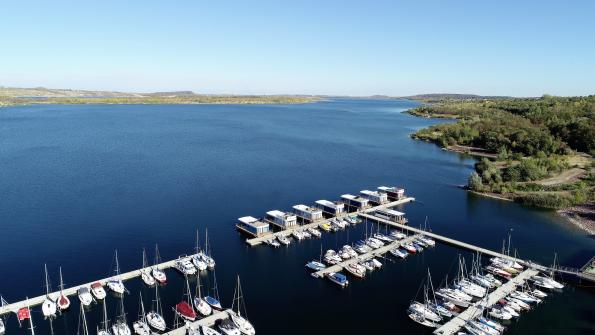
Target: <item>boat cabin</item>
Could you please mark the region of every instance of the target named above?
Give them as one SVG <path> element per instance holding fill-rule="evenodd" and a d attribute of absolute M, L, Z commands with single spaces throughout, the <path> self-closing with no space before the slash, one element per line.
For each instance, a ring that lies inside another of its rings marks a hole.
<path fill-rule="evenodd" d="M 365 198 L 360 197 L 349 194 L 343 194 L 345 195 L 341 195 L 341 198 L 345 204 L 349 207 L 350 210 L 355 210 L 357 211 L 365 209 L 369 206 L 369 200 Z"/>
<path fill-rule="evenodd" d="M 268 234 L 270 231 L 269 224 L 261 221 L 251 216 L 245 216 L 247 217 L 242 217 L 238 219 L 239 223 L 235 226 L 239 229 L 251 235 L 256 237 Z"/>
<path fill-rule="evenodd" d="M 343 213 L 345 209 L 345 205 L 341 202 L 333 202 L 326 200 L 319 200 L 317 201 L 316 202 L 316 206 L 320 209 L 326 214 L 330 216 L 337 216 Z"/>
<path fill-rule="evenodd" d="M 301 204 L 293 206 L 293 207 L 295 214 L 305 222 L 313 222 L 318 221 L 323 219 L 323 217 L 322 210 L 312 207 Z"/>
<path fill-rule="evenodd" d="M 403 224 L 407 222 L 406 218 L 405 217 L 405 213 L 401 212 L 395 210 L 382 208 L 375 211 L 374 214 L 377 217 L 390 221 Z"/>
<path fill-rule="evenodd" d="M 376 189 L 380 192 L 385 193 L 386 193 L 390 201 L 391 200 L 400 200 L 404 198 L 405 196 L 405 191 L 403 188 L 393 187 L 381 186 Z"/>
<path fill-rule="evenodd" d="M 281 211 L 277 210 L 267 211 L 265 218 L 265 221 L 269 222 L 283 229 L 286 229 L 297 225 L 297 217 L 295 214 Z"/>
<path fill-rule="evenodd" d="M 362 197 L 368 199 L 370 202 L 378 204 L 384 204 L 388 202 L 388 196 L 386 193 L 382 192 L 366 190 L 363 190 L 359 192 L 361 193 Z"/>

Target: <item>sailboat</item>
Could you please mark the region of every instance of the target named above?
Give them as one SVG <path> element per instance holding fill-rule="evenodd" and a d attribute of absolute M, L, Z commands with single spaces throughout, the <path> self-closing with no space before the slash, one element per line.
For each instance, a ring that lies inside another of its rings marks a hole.
<path fill-rule="evenodd" d="M 65 310 L 69 308 L 70 304 L 70 300 L 63 292 L 64 286 L 62 274 L 61 267 L 59 268 L 60 286 L 60 294 L 58 300 L 57 298 L 57 303 L 60 310 Z"/>
<path fill-rule="evenodd" d="M 146 285 L 151 286 L 155 284 L 155 278 L 151 275 L 147 260 L 146 253 L 145 249 L 143 248 L 142 252 L 143 262 L 142 267 L 140 271 L 142 281 L 146 284 Z"/>
<path fill-rule="evenodd" d="M 167 282 L 167 278 L 165 272 L 157 267 L 160 262 L 160 258 L 158 246 L 156 243 L 155 248 L 155 256 L 154 265 L 152 268 L 151 273 L 155 280 L 161 284 L 165 284 Z"/>
<path fill-rule="evenodd" d="M 207 263 L 205 262 L 203 257 L 200 256 L 201 252 L 199 240 L 199 232 L 197 228 L 196 234 L 196 238 L 195 255 L 192 256 L 192 261 L 194 265 L 199 271 L 203 271 L 207 269 L 208 267 Z"/>
<path fill-rule="evenodd" d="M 80 307 L 79 322 L 79 324 L 77 328 L 77 335 L 80 335 L 81 333 L 81 319 L 82 321 L 82 335 L 89 335 L 86 318 L 84 310 L 84 307 L 81 303 Z"/>
<path fill-rule="evenodd" d="M 127 326 L 126 314 L 124 308 L 124 298 L 123 296 L 120 300 L 120 314 L 117 319 L 117 320 L 112 326 L 112 331 L 113 335 L 131 335 L 131 331 L 128 325 Z"/>
<path fill-rule="evenodd" d="M 139 314 L 139 319 L 133 323 L 133 325 L 134 333 L 140 335 L 150 335 L 151 331 L 146 318 L 144 306 L 142 298 L 142 293 L 139 292 L 139 299 L 140 307 Z"/>
<path fill-rule="evenodd" d="M 222 310 L 222 307 L 219 298 L 218 290 L 217 286 L 216 273 L 214 272 L 213 274 L 214 278 L 213 295 L 215 296 L 205 296 L 204 299 L 213 309 L 218 310 Z"/>
<path fill-rule="evenodd" d="M 162 315 L 163 314 L 158 292 L 159 286 L 155 284 L 155 292 L 154 309 L 146 314 L 146 318 L 150 326 L 159 331 L 164 331 L 166 328 L 166 324 L 164 319 Z"/>
<path fill-rule="evenodd" d="M 111 278 L 110 279 L 107 284 L 108 288 L 117 294 L 123 295 L 126 290 L 126 289 L 120 277 L 120 271 L 118 257 L 117 250 L 115 250 L 115 276 Z"/>
<path fill-rule="evenodd" d="M 0 315 L 0 335 L 4 335 L 6 330 L 4 320 Z M 0 296 L 0 306 L 5 306 L 7 303 L 1 295 Z"/>
<path fill-rule="evenodd" d="M 243 298 L 243 293 L 241 287 L 239 275 L 237 277 L 237 285 L 236 290 L 234 293 L 234 298 L 231 309 L 229 312 L 232 322 L 235 324 L 242 334 L 249 335 L 255 335 L 255 330 L 253 326 L 247 319 L 247 315 L 245 305 Z M 244 313 L 242 317 L 242 309 Z M 236 310 L 233 309 L 237 306 Z"/>
<path fill-rule="evenodd" d="M 208 231 L 209 230 L 205 229 L 205 249 L 203 253 L 203 251 L 199 252 L 199 257 L 206 263 L 208 268 L 212 270 L 214 269 L 216 264 L 213 258 L 212 259 L 209 243 L 208 235 Z"/>
<path fill-rule="evenodd" d="M 326 264 L 325 266 L 322 262 L 322 244 L 321 244 L 319 260 L 317 261 L 314 260 L 307 263 L 306 264 L 305 266 L 310 269 L 314 271 L 319 271 L 326 268 Z"/>
<path fill-rule="evenodd" d="M 109 329 L 109 321 L 107 317 L 106 302 L 103 302 L 103 321 L 101 322 L 102 328 L 97 327 L 97 335 L 111 335 L 111 333 Z"/>
<path fill-rule="evenodd" d="M 42 312 L 45 318 L 51 317 L 55 317 L 57 309 L 57 307 L 55 301 L 50 296 L 50 287 L 48 274 L 47 270 L 47 266 L 48 265 L 44 264 L 45 274 L 45 278 L 46 294 L 45 299 L 42 304 Z"/>
<path fill-rule="evenodd" d="M 183 300 L 177 304 L 174 309 L 177 315 L 178 315 L 184 319 L 190 321 L 194 321 L 197 316 L 195 311 L 190 303 L 190 291 L 188 279 L 186 276 L 186 291 L 185 295 L 187 300 Z"/>
<path fill-rule="evenodd" d="M 208 303 L 202 298 L 201 292 L 200 275 L 197 276 L 196 294 L 193 300 L 194 306 L 197 311 L 203 316 L 207 316 L 211 314 L 212 313 L 212 309 Z"/>
<path fill-rule="evenodd" d="M 408 309 L 408 316 L 414 321 L 425 326 L 432 327 L 437 327 L 439 322 L 442 321 L 442 317 L 431 308 L 432 302 L 431 304 L 428 291 L 431 287 L 431 279 L 430 274 L 428 269 L 427 283 L 424 286 L 424 303 L 413 301 L 410 305 Z M 433 305 L 436 305 L 435 301 L 433 301 Z"/>

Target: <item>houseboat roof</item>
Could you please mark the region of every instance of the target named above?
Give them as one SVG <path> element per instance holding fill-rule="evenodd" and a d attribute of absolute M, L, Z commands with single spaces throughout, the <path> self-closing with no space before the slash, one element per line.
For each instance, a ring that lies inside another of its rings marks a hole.
<path fill-rule="evenodd" d="M 403 190 L 405 189 L 394 186 L 392 187 L 383 186 L 379 186 L 377 189 L 380 191 L 387 192 L 394 192 L 405 191 Z"/>
<path fill-rule="evenodd" d="M 368 199 L 363 198 L 349 194 L 343 194 L 345 195 L 341 195 L 341 198 L 350 200 L 361 201 L 368 201 Z"/>
<path fill-rule="evenodd" d="M 298 205 L 293 206 L 294 209 L 304 211 L 312 212 L 313 213 L 322 211 L 320 209 L 314 208 L 306 205 L 300 204 Z"/>
<path fill-rule="evenodd" d="M 387 215 L 396 216 L 401 216 L 405 215 L 405 213 L 390 209 L 382 208 L 380 209 L 378 209 L 377 212 L 381 212 L 387 214 Z"/>
<path fill-rule="evenodd" d="M 269 211 L 265 214 L 275 217 L 280 218 L 285 218 L 295 217 L 295 215 L 291 213 L 284 212 L 279 210 L 271 210 L 273 211 Z"/>
<path fill-rule="evenodd" d="M 241 223 L 255 227 L 264 227 L 269 225 L 251 216 L 245 216 L 247 217 L 242 217 L 238 219 Z"/>
<path fill-rule="evenodd" d="M 317 200 L 316 202 L 317 204 L 333 208 L 337 207 L 339 205 L 343 205 L 340 203 L 333 202 L 326 200 Z"/>
<path fill-rule="evenodd" d="M 373 196 L 378 196 L 381 194 L 377 191 L 363 190 L 359 192 L 362 194 Z"/>

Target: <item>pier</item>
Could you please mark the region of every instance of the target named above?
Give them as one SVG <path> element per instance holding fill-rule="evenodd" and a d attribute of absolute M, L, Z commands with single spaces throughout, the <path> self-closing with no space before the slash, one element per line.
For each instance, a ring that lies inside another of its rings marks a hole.
<path fill-rule="evenodd" d="M 342 270 L 350 264 L 357 263 L 361 261 L 365 261 L 373 258 L 377 256 L 381 256 L 393 249 L 399 247 L 403 245 L 411 242 L 415 239 L 421 235 L 417 234 L 415 235 L 409 236 L 401 240 L 395 241 L 384 246 L 353 258 L 349 259 L 337 264 L 328 267 L 322 270 L 312 273 L 312 276 L 318 278 L 323 278 L 327 274 L 333 272 L 338 272 Z"/>
<path fill-rule="evenodd" d="M 379 209 L 395 207 L 396 206 L 414 201 L 416 199 L 412 197 L 407 197 L 405 198 L 387 203 L 356 212 L 348 213 L 344 213 L 338 216 L 320 220 L 315 222 L 301 225 L 292 226 L 278 232 L 267 234 L 259 237 L 246 239 L 246 243 L 251 246 L 255 246 L 263 243 L 267 240 L 276 238 L 278 236 L 289 236 L 295 230 L 301 230 L 309 228 L 317 228 L 320 224 L 327 223 L 336 218 L 342 218 L 346 216 L 351 214 L 356 215 L 364 213 L 369 213 Z"/>
<path fill-rule="evenodd" d="M 40 296 L 29 298 L 25 300 L 8 304 L 0 307 L 0 316 L 12 312 L 17 312 L 20 308 L 31 307 L 42 304 L 46 297 L 46 294 Z M 67 288 L 63 289 L 63 294 L 67 296 L 76 296 L 80 288 L 85 287 L 90 287 L 94 282 L 99 282 L 103 285 L 105 290 L 110 290 L 106 286 L 107 282 L 116 276 L 112 276 L 106 278 Z M 141 276 L 140 269 L 137 269 L 132 271 L 121 273 L 120 277 L 123 282 Z M 173 267 L 177 259 L 175 259 L 151 266 L 163 270 Z M 49 296 L 53 298 L 58 298 L 60 295 L 60 291 L 50 292 Z M 194 254 L 186 256 L 186 255 L 180 257 L 192 257 Z"/>
<path fill-rule="evenodd" d="M 206 317 L 200 319 L 196 321 L 186 323 L 184 326 L 177 328 L 167 332 L 163 333 L 163 335 L 187 335 L 187 328 L 196 329 L 200 326 L 204 326 L 211 327 L 215 325 L 217 321 L 230 318 L 229 310 L 221 311 L 217 311 L 213 310 L 214 313 Z"/>
<path fill-rule="evenodd" d="M 489 294 L 486 299 L 483 299 L 470 306 L 464 311 L 434 331 L 434 334 L 441 335 L 447 335 L 456 334 L 469 321 L 482 314 L 483 310 L 495 304 L 501 299 L 507 296 L 512 292 L 516 290 L 517 286 L 521 286 L 526 281 L 539 273 L 537 270 L 529 268 L 525 270 Z"/>

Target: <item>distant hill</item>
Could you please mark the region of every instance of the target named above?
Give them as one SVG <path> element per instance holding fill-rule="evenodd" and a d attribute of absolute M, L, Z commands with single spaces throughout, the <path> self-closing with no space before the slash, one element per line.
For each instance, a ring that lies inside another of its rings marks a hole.
<path fill-rule="evenodd" d="M 492 100 L 497 99 L 506 99 L 511 97 L 503 96 L 484 96 L 472 94 L 463 94 L 441 93 L 435 93 L 433 94 L 421 94 L 401 97 L 401 98 L 411 100 L 426 102 L 431 103 L 447 101 L 462 100 L 467 100 L 471 101 L 476 100 L 483 100 L 488 99 Z"/>

